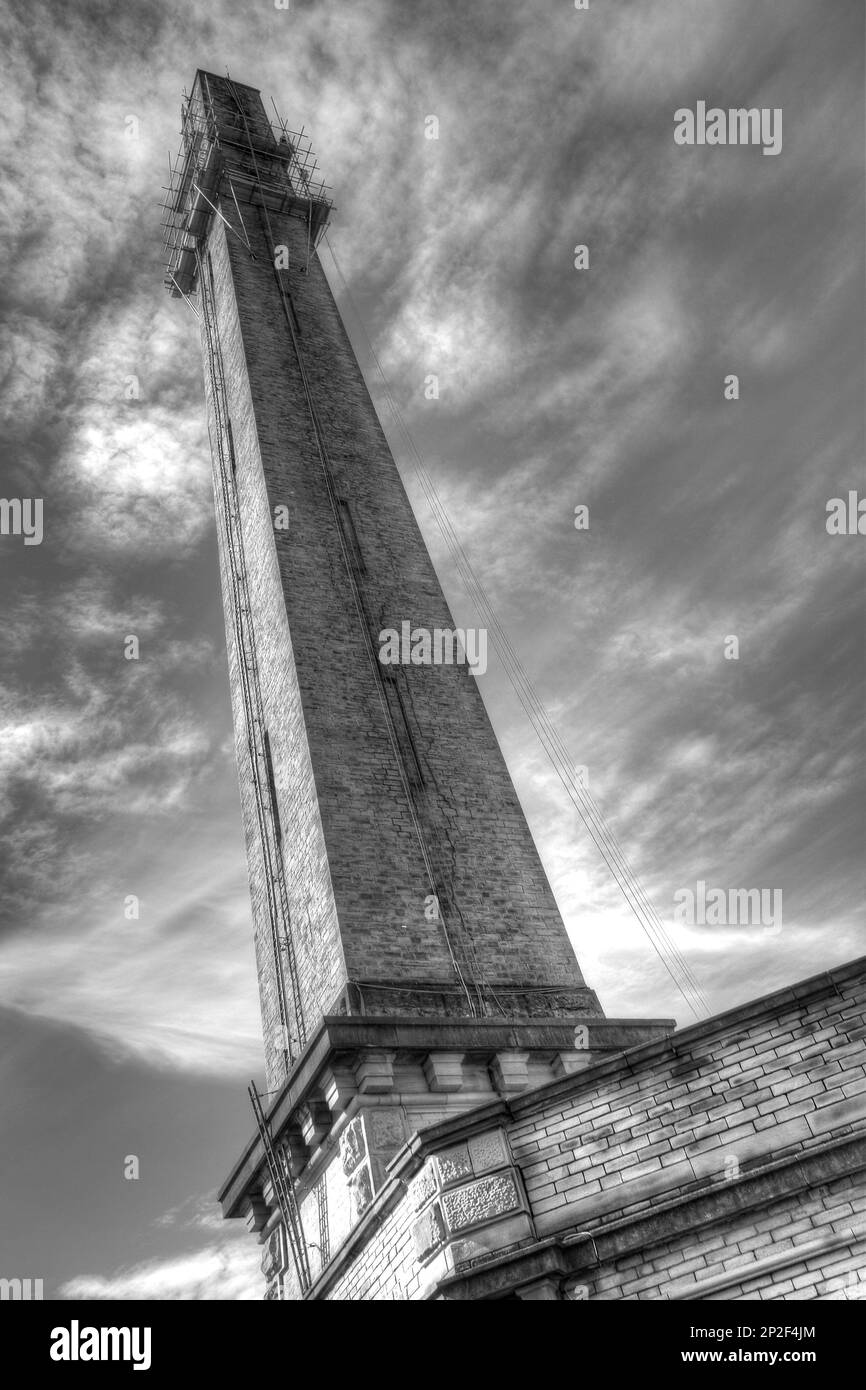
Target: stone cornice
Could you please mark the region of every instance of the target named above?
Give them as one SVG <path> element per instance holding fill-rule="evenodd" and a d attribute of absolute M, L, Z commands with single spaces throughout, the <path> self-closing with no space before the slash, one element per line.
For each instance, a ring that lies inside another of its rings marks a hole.
<path fill-rule="evenodd" d="M 275 1142 L 310 1098 L 331 1066 L 351 1071 L 362 1058 L 386 1053 L 396 1057 L 482 1057 L 493 1061 L 508 1054 L 534 1056 L 574 1055 L 574 1031 L 579 1024 L 586 1032 L 587 1065 L 593 1066 L 592 1057 L 609 1052 L 618 1055 L 637 1040 L 667 1035 L 674 1026 L 672 1019 L 635 1020 L 588 1017 L 559 1022 L 548 1020 L 501 1020 L 415 1019 L 327 1015 L 267 1111 L 268 1121 Z M 265 1161 L 260 1139 L 256 1133 L 247 1145 L 218 1194 L 225 1216 L 240 1216 L 250 1188 L 260 1181 Z"/>

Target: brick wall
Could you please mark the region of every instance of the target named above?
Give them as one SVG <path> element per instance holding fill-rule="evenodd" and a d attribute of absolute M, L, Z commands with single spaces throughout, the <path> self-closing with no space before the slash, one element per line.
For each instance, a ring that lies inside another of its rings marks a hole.
<path fill-rule="evenodd" d="M 385 1300 L 407 1300 L 416 1296 L 421 1286 L 422 1272 L 417 1266 L 412 1229 L 416 1213 L 407 1199 L 385 1215 L 382 1221 L 359 1246 L 356 1258 L 349 1260 L 340 1274 L 329 1286 L 324 1296 L 329 1300 L 352 1301 Z"/>
<path fill-rule="evenodd" d="M 607 1300 L 620 1298 L 737 1300 L 744 1299 L 811 1299 L 859 1289 L 859 1297 L 866 1297 L 866 1184 L 861 1176 L 849 1176 L 818 1187 L 813 1192 L 773 1204 L 771 1210 L 745 1217 L 732 1226 L 712 1227 L 631 1255 L 595 1277 L 582 1276 L 565 1286 L 571 1297 L 580 1283 L 589 1298 Z"/>
<path fill-rule="evenodd" d="M 742 1028 L 730 1027 L 740 1012 L 677 1034 L 669 1042 L 635 1050 L 633 1067 L 614 1061 L 591 1068 L 571 1094 L 537 1112 L 536 1107 L 509 1132 L 515 1156 L 524 1174 L 540 1235 L 590 1219 L 599 1225 L 650 1210 L 660 1198 L 695 1191 L 707 1183 L 724 1183 L 768 1161 L 806 1153 L 849 1125 L 866 1123 L 866 1059 L 862 978 L 855 976 L 830 991 L 810 983 L 774 998 L 773 1012 L 744 1013 Z"/>
<path fill-rule="evenodd" d="M 329 1298 L 491 1298 L 523 1293 L 544 1276 L 555 1297 L 595 1299 L 797 1299 L 866 1297 L 866 961 L 861 960 L 675 1034 L 668 1041 L 640 1046 L 575 1075 L 427 1129 L 391 1168 L 391 1186 L 381 1193 L 316 1295 Z M 445 1198 L 455 1170 L 471 1188 L 473 1144 L 501 1130 L 509 1146 L 502 1171 L 516 1174 L 517 1198 L 487 1213 L 467 1230 L 455 1227 Z M 522 1198 L 532 1218 L 531 1235 L 515 1238 L 514 1223 Z"/>
<path fill-rule="evenodd" d="M 246 371 L 245 349 L 232 287 L 232 274 L 224 225 L 218 221 L 208 240 L 218 305 L 218 322 L 237 465 L 236 478 L 265 716 L 281 798 L 280 812 L 285 835 L 290 836 L 291 853 L 284 854 L 294 942 L 309 1033 L 317 1015 L 338 996 L 346 975 L 314 772 L 306 730 L 292 642 L 277 561 L 272 514 L 261 457 L 258 426 Z M 222 507 L 216 488 L 220 556 L 241 801 L 249 870 L 269 1086 L 282 1079 L 279 1041 L 276 1029 L 279 1019 L 266 882 L 258 828 L 240 680 L 239 658 L 230 608 L 230 587 L 221 521 Z M 205 374 L 211 425 L 215 429 L 207 370 Z"/>

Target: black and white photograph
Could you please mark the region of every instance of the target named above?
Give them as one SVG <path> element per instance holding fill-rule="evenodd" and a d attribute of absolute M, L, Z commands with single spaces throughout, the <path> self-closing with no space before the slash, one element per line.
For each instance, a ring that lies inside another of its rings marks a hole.
<path fill-rule="evenodd" d="M 665 1365 L 805 1362 L 828 1375 L 830 1342 L 855 1335 L 852 1312 L 802 1306 L 866 1299 L 866 659 L 866 9 L 853 0 L 2 0 L 2 384 L 0 758 L 0 1299 L 7 1331 L 20 1319 L 25 1369 L 86 1374 L 91 1361 L 163 1376 L 186 1367 L 160 1342 L 161 1304 L 558 1301 L 618 1305 L 592 1322 L 608 1339 L 657 1326 Z M 252 1307 L 211 1314 L 216 1337 L 245 1343 L 287 1315 Z"/>

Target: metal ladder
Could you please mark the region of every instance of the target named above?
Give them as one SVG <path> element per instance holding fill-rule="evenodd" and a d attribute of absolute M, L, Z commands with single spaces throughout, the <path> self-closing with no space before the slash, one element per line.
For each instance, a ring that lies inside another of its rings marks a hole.
<path fill-rule="evenodd" d="M 255 1084 L 251 1082 L 248 1089 L 274 1192 L 283 1217 L 289 1246 L 302 1294 L 307 1292 L 312 1282 L 308 1253 L 298 1204 L 296 1199 L 293 1181 L 287 1167 L 287 1161 L 284 1153 L 278 1155 L 274 1149 L 268 1125 Z"/>

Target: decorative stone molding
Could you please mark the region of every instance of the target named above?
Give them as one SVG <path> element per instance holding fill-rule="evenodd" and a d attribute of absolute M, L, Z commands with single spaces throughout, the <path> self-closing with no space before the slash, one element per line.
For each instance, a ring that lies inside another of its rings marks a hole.
<path fill-rule="evenodd" d="M 270 1208 L 263 1196 L 252 1195 L 248 1200 L 248 1208 L 245 1215 L 245 1220 L 248 1231 L 257 1233 L 262 1230 L 266 1225 L 270 1215 Z"/>
<path fill-rule="evenodd" d="M 331 1130 L 333 1122 L 333 1117 L 329 1108 L 323 1099 L 318 1099 L 310 1097 L 298 1112 L 303 1138 L 310 1150 L 316 1150 Z"/>
<path fill-rule="evenodd" d="M 340 1137 L 340 1154 L 344 1174 L 349 1177 L 366 1157 L 366 1138 L 363 1121 L 363 1116 L 358 1114 L 344 1129 Z"/>
<path fill-rule="evenodd" d="M 366 1126 L 370 1151 L 382 1153 L 391 1156 L 400 1148 L 407 1137 L 404 1119 L 400 1108 L 377 1106 L 366 1111 Z"/>
<path fill-rule="evenodd" d="M 333 1066 L 324 1070 L 319 1079 L 322 1095 L 331 1112 L 333 1119 L 344 1111 L 358 1090 L 353 1070 L 348 1067 Z"/>
<path fill-rule="evenodd" d="M 561 1051 L 556 1054 L 551 1064 L 553 1073 L 556 1078 L 569 1075 L 582 1070 L 591 1064 L 593 1058 L 591 1053 L 587 1050 L 580 1050 L 576 1051 Z"/>
<path fill-rule="evenodd" d="M 504 1133 L 500 1128 L 470 1137 L 468 1141 L 468 1146 L 474 1173 L 481 1173 L 511 1163 L 511 1156 Z"/>
<path fill-rule="evenodd" d="M 431 1155 L 408 1187 L 408 1199 L 418 1215 L 412 1229 L 418 1262 L 426 1267 L 427 1279 L 440 1278 L 465 1262 L 530 1237 L 531 1224 L 517 1171 L 513 1166 L 503 1130 L 496 1129 L 469 1137 L 466 1142 Z"/>
<path fill-rule="evenodd" d="M 312 1242 L 322 1217 L 322 1193 L 329 1227 L 326 1267 L 346 1259 L 340 1251 L 389 1186 L 394 1162 L 403 1162 L 425 1131 L 432 1137 L 423 1149 L 429 1160 L 410 1184 L 410 1220 L 420 1219 L 437 1202 L 436 1213 L 426 1219 L 439 1233 L 431 1253 L 419 1260 L 410 1298 L 418 1297 L 418 1274 L 425 1285 L 498 1257 L 510 1245 L 522 1246 L 531 1234 L 521 1179 L 472 1188 L 483 1177 L 513 1168 L 501 1129 L 509 1105 L 523 1105 L 527 1087 L 561 1080 L 557 1060 L 574 1052 L 575 1022 L 433 1019 L 328 1015 L 267 1111 L 272 1141 L 291 1173 L 306 1232 Z M 258 1135 L 247 1145 L 220 1196 L 226 1214 L 242 1217 L 264 1246 L 281 1217 Z M 589 1018 L 587 1062 L 603 1053 L 614 1036 L 622 1044 L 623 1025 Z M 290 1267 L 270 1277 L 270 1297 L 298 1297 Z M 461 1224 L 464 1205 L 480 1212 L 478 1223 Z M 662 1023 L 640 1024 L 636 1035 L 657 1034 Z M 463 1111 L 476 1117 L 462 1128 L 456 1121 Z M 441 1198 L 467 1186 L 465 1197 Z M 432 1136 L 443 1125 L 448 1132 L 438 1142 Z M 315 1245 L 311 1263 L 320 1259 Z"/>
<path fill-rule="evenodd" d="M 364 1117 L 371 1170 L 375 1188 L 379 1189 L 384 1181 L 387 1165 L 408 1138 L 406 1122 L 401 1108 L 379 1105 L 364 1111 Z"/>
<path fill-rule="evenodd" d="M 484 1223 L 517 1209 L 520 1204 L 515 1179 L 510 1170 L 482 1178 L 442 1194 L 441 1206 L 449 1231 L 455 1232 Z"/>
<path fill-rule="evenodd" d="M 408 1186 L 408 1194 L 410 1203 L 415 1210 L 420 1209 L 438 1189 L 437 1174 L 432 1162 L 427 1162 Z"/>
<path fill-rule="evenodd" d="M 421 1261 L 434 1254 L 442 1245 L 445 1241 L 447 1232 L 439 1205 L 434 1203 L 425 1210 L 414 1225 L 412 1233 L 417 1257 Z"/>
<path fill-rule="evenodd" d="M 285 1267 L 285 1250 L 284 1233 L 282 1225 L 277 1225 L 264 1243 L 261 1266 L 265 1278 L 269 1280 L 282 1273 Z"/>
<path fill-rule="evenodd" d="M 519 1288 L 516 1292 L 517 1298 L 523 1301 L 563 1301 L 559 1280 L 551 1277 L 547 1277 L 535 1283 Z"/>
<path fill-rule="evenodd" d="M 359 1113 L 345 1127 L 340 1137 L 340 1156 L 344 1175 L 346 1179 L 353 1221 L 360 1218 L 372 1202 L 374 1194 L 373 1178 L 363 1113 Z"/>
<path fill-rule="evenodd" d="M 456 1092 L 463 1088 L 463 1052 L 435 1052 L 427 1055 L 422 1064 L 425 1077 L 430 1090 L 434 1092 Z"/>
<path fill-rule="evenodd" d="M 496 1089 L 511 1097 L 527 1089 L 530 1058 L 534 1086 L 565 1077 L 578 1059 L 591 1063 L 615 1043 L 620 1047 L 668 1034 L 672 1025 L 660 1020 L 633 1024 L 585 1016 L 590 1048 L 574 1057 L 574 1021 L 559 1022 L 434 1019 L 329 1015 L 309 1043 L 268 1114 L 274 1146 L 287 1148 L 291 1174 L 303 1184 L 311 1157 L 319 1163 L 331 1137 L 337 1138 L 347 1110 L 357 1111 L 361 1095 L 378 1105 L 379 1099 L 392 1096 L 394 1106 L 404 1106 L 412 1129 L 421 1130 L 452 1115 L 455 1101 L 469 1110 L 496 1099 Z M 246 1216 L 249 1197 L 260 1197 L 267 1181 L 264 1153 L 257 1135 L 250 1141 L 219 1196 L 227 1215 Z M 381 1180 L 374 1164 L 372 1175 L 377 1188 Z M 383 1157 L 388 1145 L 379 1145 Z"/>
<path fill-rule="evenodd" d="M 447 1150 L 440 1154 L 434 1159 L 438 1172 L 440 1184 L 444 1187 L 473 1175 L 473 1168 L 468 1146 L 464 1144 Z"/>
<path fill-rule="evenodd" d="M 296 1121 L 286 1128 L 282 1137 L 283 1143 L 288 1156 L 289 1164 L 292 1175 L 296 1177 L 300 1175 L 306 1167 L 310 1154 L 310 1150 L 299 1123 Z"/>
<path fill-rule="evenodd" d="M 354 1219 L 359 1219 L 371 1204 L 374 1195 L 373 1184 L 369 1161 L 365 1161 L 353 1175 L 348 1184 Z"/>
<path fill-rule="evenodd" d="M 498 1051 L 493 1062 L 493 1074 L 499 1089 L 506 1092 L 517 1092 L 525 1090 L 529 1086 L 528 1065 L 531 1053 L 525 1051 Z"/>
<path fill-rule="evenodd" d="M 390 1092 L 394 1086 L 394 1053 L 389 1051 L 368 1051 L 361 1054 L 356 1064 L 355 1071 L 359 1094 L 380 1094 Z"/>

